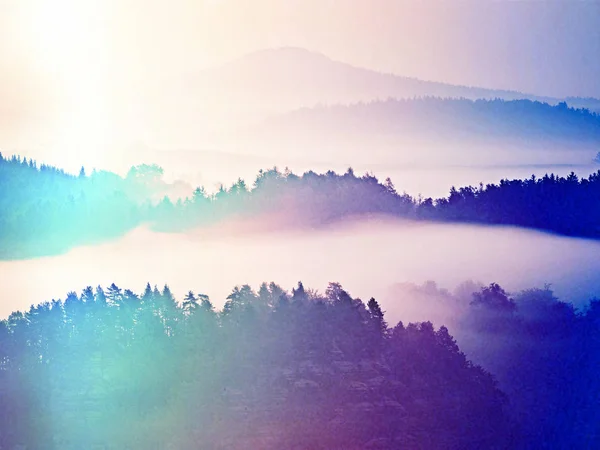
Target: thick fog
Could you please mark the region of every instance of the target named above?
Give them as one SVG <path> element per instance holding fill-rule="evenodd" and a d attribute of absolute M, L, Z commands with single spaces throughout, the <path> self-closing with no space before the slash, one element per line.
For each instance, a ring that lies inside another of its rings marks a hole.
<path fill-rule="evenodd" d="M 433 279 L 439 286 L 453 289 L 465 280 L 473 280 L 486 284 L 497 282 L 510 292 L 551 283 L 557 296 L 563 300 L 581 304 L 600 293 L 600 243 L 510 228 L 418 223 L 376 218 L 340 224 L 317 230 L 289 230 L 268 228 L 269 218 L 247 222 L 232 222 L 209 229 L 198 229 L 185 234 L 162 234 L 143 229 L 137 229 L 120 239 L 107 244 L 77 248 L 64 255 L 22 261 L 0 262 L 2 281 L 0 285 L 0 316 L 5 317 L 16 309 L 27 310 L 31 304 L 66 297 L 67 292 L 74 290 L 79 292 L 88 285 L 108 285 L 113 282 L 122 287 L 141 290 L 146 282 L 161 286 L 167 283 L 180 301 L 189 289 L 209 295 L 219 308 L 233 287 L 247 283 L 257 289 L 262 281 L 273 281 L 290 290 L 301 279 L 306 285 L 324 291 L 329 281 L 339 281 L 352 295 L 366 299 L 373 296 L 380 299 L 389 321 L 427 319 L 432 305 L 425 305 L 422 314 L 414 302 L 404 303 L 389 292 L 393 284 L 405 282 L 421 283 Z"/>

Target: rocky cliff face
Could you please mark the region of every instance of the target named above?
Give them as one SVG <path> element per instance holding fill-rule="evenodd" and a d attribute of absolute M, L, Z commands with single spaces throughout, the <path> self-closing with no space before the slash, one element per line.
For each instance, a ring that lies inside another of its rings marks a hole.
<path fill-rule="evenodd" d="M 368 357 L 353 358 L 342 352 L 334 343 L 325 356 L 316 352 L 299 353 L 295 359 L 280 365 L 249 365 L 238 369 L 247 382 L 224 383 L 218 402 L 221 406 L 213 423 L 220 423 L 222 427 L 208 426 L 213 430 L 221 429 L 211 439 L 201 432 L 195 434 L 195 441 L 203 443 L 198 448 L 233 449 L 259 448 L 264 449 L 367 449 L 424 448 L 462 449 L 469 448 L 505 448 L 510 426 L 503 413 L 503 398 L 482 370 L 464 364 L 462 376 L 446 374 L 439 370 L 441 366 L 459 368 L 461 356 L 456 354 L 456 360 L 442 356 L 428 368 L 423 363 L 436 355 L 427 355 L 426 347 L 409 349 L 425 358 L 420 361 L 405 360 L 405 351 L 386 350 Z M 425 336 L 426 331 L 396 330 L 389 339 L 401 343 L 401 334 L 414 332 Z M 469 371 L 479 380 L 460 380 Z"/>

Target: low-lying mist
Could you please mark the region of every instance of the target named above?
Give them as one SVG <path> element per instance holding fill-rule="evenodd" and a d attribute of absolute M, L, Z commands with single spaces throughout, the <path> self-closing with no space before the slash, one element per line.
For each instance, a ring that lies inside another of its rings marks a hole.
<path fill-rule="evenodd" d="M 15 310 L 27 310 L 31 304 L 65 297 L 68 291 L 92 286 L 112 284 L 141 288 L 148 282 L 159 285 L 168 284 L 179 301 L 189 289 L 209 295 L 217 307 L 222 306 L 232 286 L 246 283 L 257 289 L 262 281 L 273 281 L 289 289 L 300 280 L 309 286 L 324 290 L 329 281 L 338 281 L 354 296 L 367 299 L 373 296 L 380 300 L 389 321 L 435 320 L 443 315 L 441 310 L 432 316 L 432 306 L 405 300 L 391 289 L 397 283 L 409 282 L 418 284 L 431 280 L 450 290 L 467 280 L 488 284 L 495 281 L 510 292 L 551 283 L 554 292 L 562 300 L 581 305 L 600 292 L 600 242 L 568 238 L 512 228 L 420 223 L 379 218 L 356 219 L 315 229 L 281 226 L 271 217 L 246 221 L 235 220 L 210 228 L 197 229 L 184 233 L 160 233 L 140 228 L 109 244 L 79 247 L 61 256 L 0 263 L 2 275 L 0 316 L 5 317 Z"/>

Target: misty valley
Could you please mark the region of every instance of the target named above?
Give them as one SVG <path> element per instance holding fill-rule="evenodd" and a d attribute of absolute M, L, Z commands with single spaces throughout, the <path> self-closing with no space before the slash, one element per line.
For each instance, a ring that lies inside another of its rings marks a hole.
<path fill-rule="evenodd" d="M 356 175 L 351 167 L 344 174 L 261 170 L 250 187 L 242 179 L 211 194 L 201 186 L 182 199 L 169 198 L 175 183 L 164 181 L 164 170 L 156 165 L 134 165 L 124 177 L 105 171 L 72 173 L 14 155 L 0 160 L 3 195 L 0 207 L 14 213 L 2 216 L 2 298 L 0 327 L 2 448 L 182 448 L 276 448 L 531 448 L 550 439 L 562 448 L 592 448 L 597 441 L 595 397 L 600 391 L 594 368 L 600 363 L 597 297 L 600 293 L 599 172 L 586 177 L 550 175 L 457 189 L 438 199 L 400 195 L 390 177 L 382 182 L 372 174 Z M 147 285 L 144 294 L 119 287 Z M 279 286 L 297 286 L 289 292 Z"/>
<path fill-rule="evenodd" d="M 0 0 L 0 450 L 600 450 L 600 50 L 600 6 L 595 2 L 490 2 L 212 0 L 153 2 L 138 0 Z"/>

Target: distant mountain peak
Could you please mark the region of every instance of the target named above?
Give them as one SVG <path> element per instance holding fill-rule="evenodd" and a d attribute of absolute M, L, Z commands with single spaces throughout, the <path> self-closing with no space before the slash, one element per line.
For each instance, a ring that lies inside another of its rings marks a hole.
<path fill-rule="evenodd" d="M 285 61 L 305 61 L 309 60 L 316 61 L 324 61 L 333 62 L 333 60 L 322 53 L 306 49 L 301 47 L 289 46 L 285 46 L 281 47 L 278 47 L 262 49 L 249 53 L 237 59 L 237 61 L 262 60 Z"/>
<path fill-rule="evenodd" d="M 328 59 L 323 53 L 296 46 L 283 46 L 279 47 L 275 47 L 258 50 L 253 53 L 282 53 L 300 55 L 306 55 L 319 56 L 324 57 Z"/>

